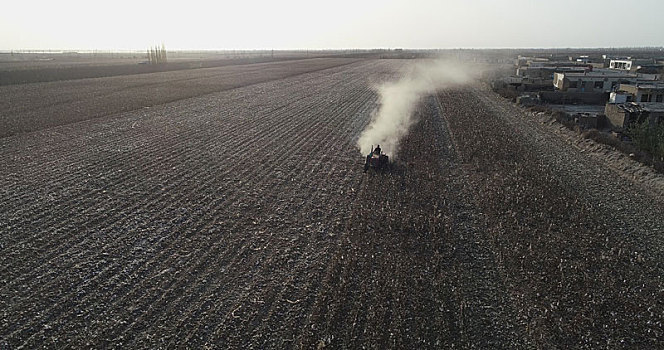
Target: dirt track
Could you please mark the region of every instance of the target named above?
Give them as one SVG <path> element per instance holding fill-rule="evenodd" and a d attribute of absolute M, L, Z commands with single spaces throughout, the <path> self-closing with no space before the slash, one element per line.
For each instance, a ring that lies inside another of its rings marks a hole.
<path fill-rule="evenodd" d="M 0 139 L 0 267 L 0 348 L 70 347 L 155 348 L 161 347 L 306 348 L 579 348 L 656 348 L 664 335 L 664 271 L 662 201 L 646 185 L 628 181 L 620 173 L 574 147 L 498 97 L 480 87 L 443 91 L 424 99 L 416 112 L 420 121 L 405 140 L 396 165 L 389 173 L 362 173 L 362 158 L 354 144 L 377 102 L 371 84 L 393 78 L 402 61 L 359 61 L 349 65 L 325 64 L 283 76 L 259 73 L 236 76 L 237 86 L 173 100 L 123 113 L 118 111 Z M 75 110 L 80 100 L 63 101 L 61 111 Z M 17 110 L 8 117 L 37 114 Z M 181 83 L 169 82 L 172 92 Z"/>

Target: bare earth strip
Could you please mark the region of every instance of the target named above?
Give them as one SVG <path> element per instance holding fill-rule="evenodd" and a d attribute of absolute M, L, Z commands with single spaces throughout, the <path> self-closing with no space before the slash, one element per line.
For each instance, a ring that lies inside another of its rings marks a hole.
<path fill-rule="evenodd" d="M 33 132 L 13 133 L 0 141 L 0 348 L 174 348 L 541 348 L 656 347 L 662 333 L 662 202 L 644 183 L 627 181 L 622 173 L 574 147 L 522 112 L 481 87 L 448 90 L 423 98 L 416 112 L 419 121 L 404 141 L 395 166 L 387 173 L 362 173 L 362 157 L 354 145 L 378 103 L 373 84 L 395 78 L 404 61 L 331 59 L 281 63 L 153 75 L 92 79 L 51 85 L 37 84 L 45 100 L 26 97 L 18 102 L 3 100 L 3 123 L 29 125 Z M 50 108 L 74 115 L 41 125 L 34 119 Z M 127 111 L 118 110 L 116 103 L 127 98 Z"/>

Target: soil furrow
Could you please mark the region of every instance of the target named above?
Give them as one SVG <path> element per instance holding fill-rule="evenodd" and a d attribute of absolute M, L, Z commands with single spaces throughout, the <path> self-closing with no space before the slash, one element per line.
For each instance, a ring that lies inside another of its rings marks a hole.
<path fill-rule="evenodd" d="M 247 168 L 249 168 L 248 166 Z"/>
<path fill-rule="evenodd" d="M 238 145 L 234 145 L 228 148 L 237 148 L 242 147 Z M 161 158 L 156 156 L 155 156 L 154 158 Z M 173 148 L 174 148 L 178 146 L 174 146 Z M 169 160 L 165 160 L 163 161 L 167 161 Z M 117 180 L 120 181 L 122 180 Z"/>

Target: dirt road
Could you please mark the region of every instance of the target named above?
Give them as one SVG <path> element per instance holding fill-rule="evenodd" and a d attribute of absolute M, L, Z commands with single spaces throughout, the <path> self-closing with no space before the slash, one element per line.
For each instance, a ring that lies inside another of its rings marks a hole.
<path fill-rule="evenodd" d="M 354 145 L 378 101 L 372 85 L 394 77 L 403 60 L 366 60 L 345 65 L 329 64 L 291 75 L 247 75 L 255 82 L 121 113 L 117 112 L 0 138 L 0 314 L 0 347 L 219 348 L 655 348 L 663 338 L 664 299 L 661 198 L 645 185 L 625 178 L 621 173 L 548 131 L 546 127 L 480 86 L 441 91 L 423 99 L 416 112 L 419 121 L 407 137 L 390 172 L 362 174 L 362 157 Z M 80 102 L 62 102 L 64 111 Z"/>

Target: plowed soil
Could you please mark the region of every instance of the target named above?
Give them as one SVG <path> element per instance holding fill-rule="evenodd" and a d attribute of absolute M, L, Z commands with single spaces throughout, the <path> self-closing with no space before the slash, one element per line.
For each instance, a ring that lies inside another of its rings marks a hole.
<path fill-rule="evenodd" d="M 396 78 L 405 61 L 328 59 L 299 61 L 86 80 L 2 87 L 2 105 L 4 135 L 0 143 L 0 348 L 457 348 L 563 348 L 658 348 L 664 336 L 664 219 L 660 188 L 655 183 L 640 182 L 578 147 L 480 85 L 434 92 L 421 100 L 415 113 L 417 120 L 388 171 L 362 173 L 364 159 L 354 145 L 378 104 L 373 85 Z"/>

